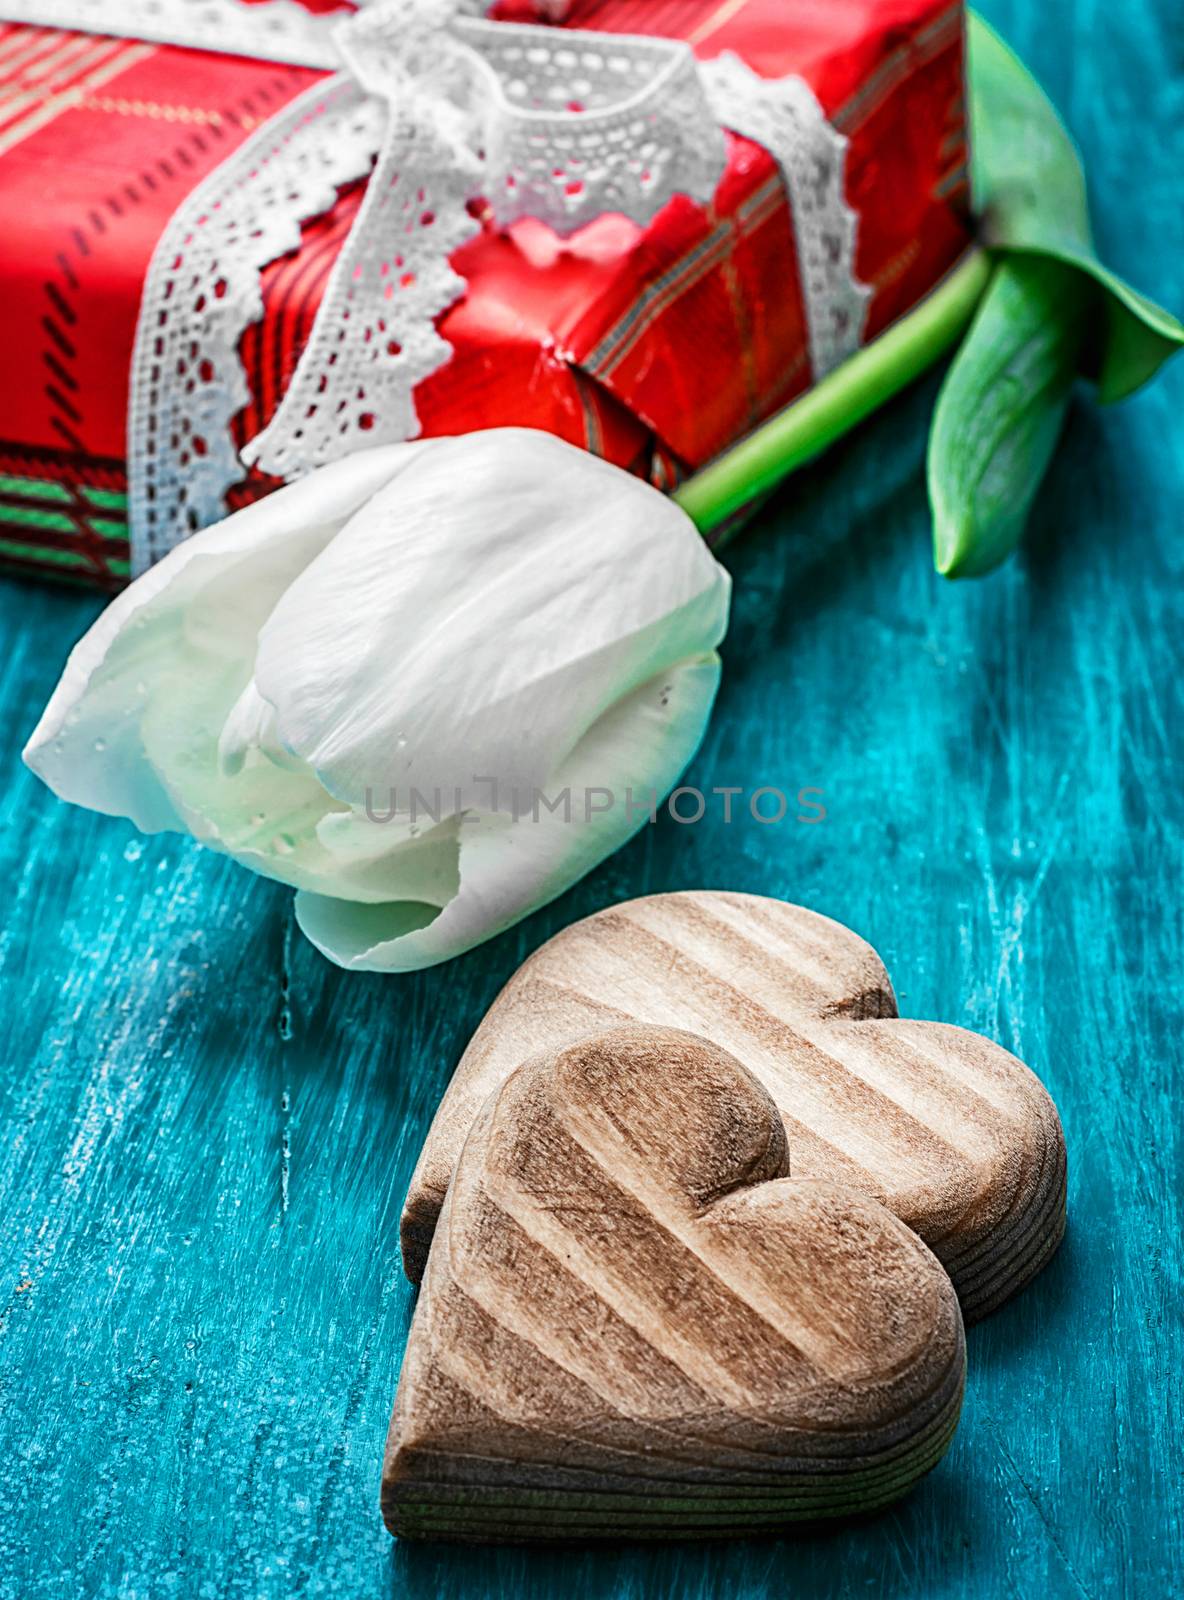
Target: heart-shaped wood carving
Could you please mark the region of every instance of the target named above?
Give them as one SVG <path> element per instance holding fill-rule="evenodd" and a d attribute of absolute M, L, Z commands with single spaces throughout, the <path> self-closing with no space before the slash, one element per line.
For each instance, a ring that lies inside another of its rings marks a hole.
<path fill-rule="evenodd" d="M 531 1053 L 559 1048 L 595 1030 L 635 1021 L 692 1030 L 730 1051 L 757 1077 L 782 1113 L 795 1175 L 825 1178 L 878 1198 L 927 1242 L 953 1278 L 967 1322 L 988 1313 L 1032 1278 L 1054 1252 L 1065 1227 L 1066 1149 L 1055 1105 L 1033 1072 L 998 1045 L 955 1026 L 900 1019 L 889 977 L 874 950 L 850 930 L 813 912 L 772 899 L 723 892 L 689 892 L 648 897 L 610 908 L 565 929 L 529 959 L 497 998 L 468 1047 L 431 1128 L 409 1191 L 403 1219 L 404 1258 L 409 1276 L 418 1281 L 459 1150 L 482 1104 Z"/>
<path fill-rule="evenodd" d="M 940 1458 L 956 1425 L 966 1368 L 959 1306 L 948 1276 L 917 1236 L 877 1201 L 830 1181 L 789 1176 L 783 1115 L 753 1076 L 719 1045 L 677 1030 L 632 1025 L 534 1056 L 487 1100 L 466 1140 L 439 1222 L 405 1357 L 385 1461 L 382 1509 L 391 1532 L 418 1537 L 527 1540 L 731 1535 L 864 1511 L 895 1499 Z"/>

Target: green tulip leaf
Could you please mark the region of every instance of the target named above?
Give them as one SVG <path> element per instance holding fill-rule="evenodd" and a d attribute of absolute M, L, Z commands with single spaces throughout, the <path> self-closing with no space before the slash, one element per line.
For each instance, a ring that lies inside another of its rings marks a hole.
<path fill-rule="evenodd" d="M 974 203 L 984 243 L 996 259 L 992 278 L 940 391 L 930 434 L 927 466 L 936 569 L 950 577 L 980 575 L 1001 563 L 1016 547 L 1060 433 L 1076 376 L 1096 378 L 1101 400 L 1117 400 L 1145 383 L 1184 342 L 1184 326 L 1101 265 L 1093 246 L 1084 173 L 1076 149 L 1054 107 L 1017 57 L 979 16 L 968 17 L 968 58 Z"/>
<path fill-rule="evenodd" d="M 938 571 L 949 577 L 979 576 L 1001 563 L 1016 546 L 1059 436 L 1081 357 L 1086 307 L 1092 293 L 1076 269 L 1053 257 L 1020 254 L 998 261 L 969 331 L 946 376 L 939 397 L 929 441 L 928 478 L 934 530 L 934 557 Z"/>
<path fill-rule="evenodd" d="M 1092 240 L 1084 175 L 1078 153 L 1057 112 L 1021 61 L 982 19 L 972 12 L 968 19 L 969 82 L 974 206 L 981 218 L 984 242 L 993 248 L 1055 258 L 1074 267 L 1101 290 L 1100 303 L 1085 304 L 1082 314 L 1092 319 L 1100 313 L 1100 336 L 1082 342 L 1083 371 L 1097 380 L 1102 401 L 1121 399 L 1139 387 L 1184 343 L 1184 326 L 1100 263 Z"/>

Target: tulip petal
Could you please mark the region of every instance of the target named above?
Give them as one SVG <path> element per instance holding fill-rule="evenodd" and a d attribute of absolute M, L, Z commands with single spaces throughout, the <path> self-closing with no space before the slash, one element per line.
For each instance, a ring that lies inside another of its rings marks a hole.
<path fill-rule="evenodd" d="M 467 951 L 558 896 L 635 833 L 647 821 L 650 790 L 662 797 L 674 784 L 702 739 L 719 680 L 720 660 L 714 653 L 679 663 L 638 688 L 599 719 L 543 789 L 550 804 L 569 789 L 572 801 L 570 820 L 544 802 L 514 821 L 504 814 L 468 813 L 459 827 L 459 885 L 442 911 L 411 892 L 382 904 L 359 905 L 348 900 L 303 892 L 297 895 L 297 918 L 304 934 L 335 963 L 354 970 L 408 971 L 427 967 Z M 606 792 L 614 798 L 611 809 L 585 811 L 586 795 L 593 794 L 592 807 L 603 805 Z M 627 807 L 630 789 L 636 805 Z"/>
<path fill-rule="evenodd" d="M 74 649 L 60 681 L 24 751 L 25 762 L 62 798 L 108 814 L 128 816 L 144 832 L 186 829 L 172 789 L 145 751 L 142 724 L 152 708 L 183 723 L 201 713 L 215 718 L 214 736 L 251 675 L 258 632 L 283 590 L 333 537 L 350 515 L 422 449 L 419 443 L 362 452 L 249 506 L 184 542 L 114 599 Z M 208 688 L 213 677 L 225 699 L 220 707 Z"/>
<path fill-rule="evenodd" d="M 252 677 L 227 716 L 218 739 L 218 766 L 224 777 L 235 777 L 241 771 L 252 749 L 263 749 L 278 741 L 275 708 L 262 698 Z"/>
<path fill-rule="evenodd" d="M 675 663 L 714 649 L 726 626 L 730 582 L 685 513 L 646 483 L 548 434 L 526 429 L 502 429 L 427 441 L 421 454 L 398 479 L 366 505 L 285 593 L 263 628 L 255 671 L 261 693 L 276 709 L 281 743 L 304 758 L 332 794 L 358 808 L 367 790 L 418 785 L 424 794 L 439 792 L 456 808 L 508 809 L 512 792 L 542 785 L 611 705 Z"/>
<path fill-rule="evenodd" d="M 347 896 L 361 903 L 386 900 L 413 885 L 416 897 L 442 906 L 455 894 L 458 882 L 457 818 L 435 828 L 426 825 L 412 833 L 403 818 L 379 826 L 357 817 L 328 795 L 309 768 L 275 763 L 263 749 L 251 749 L 231 778 L 219 764 L 217 720 L 233 691 L 211 664 L 195 679 L 183 663 L 161 669 L 140 728 L 146 758 L 160 777 L 182 827 L 204 844 L 230 856 L 252 871 L 298 889 Z M 373 836 L 373 849 L 348 852 L 339 847 L 343 830 L 364 828 Z M 174 708 L 183 695 L 186 715 L 178 716 Z"/>

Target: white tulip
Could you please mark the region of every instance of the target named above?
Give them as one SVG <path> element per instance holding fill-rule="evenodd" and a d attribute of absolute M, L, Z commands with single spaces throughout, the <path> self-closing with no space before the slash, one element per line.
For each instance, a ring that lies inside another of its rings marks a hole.
<path fill-rule="evenodd" d="M 189 539 L 116 598 L 78 645 L 25 753 L 25 760 L 62 798 L 132 820 L 142 831 L 185 831 L 257 872 L 295 886 L 300 927 L 329 958 L 349 968 L 409 971 L 466 951 L 561 893 L 646 823 L 648 794 L 669 791 L 701 741 L 716 689 L 731 585 L 687 515 L 644 482 L 540 431 L 502 429 L 365 451 L 315 472 Z"/>

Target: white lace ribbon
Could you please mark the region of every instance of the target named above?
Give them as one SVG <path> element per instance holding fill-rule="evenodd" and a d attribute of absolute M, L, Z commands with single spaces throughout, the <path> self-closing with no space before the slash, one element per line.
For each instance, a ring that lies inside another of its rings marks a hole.
<path fill-rule="evenodd" d="M 790 203 L 807 324 L 813 380 L 818 380 L 858 349 L 872 289 L 855 278 L 856 215 L 845 199 L 845 163 L 847 140 L 831 125 L 807 82 L 795 76 L 764 80 L 730 51 L 702 66 L 713 111 L 723 125 L 763 146 L 778 163 Z"/>
<path fill-rule="evenodd" d="M 179 45 L 279 62 L 334 69 L 341 61 L 333 36 L 334 28 L 353 13 L 344 5 L 336 12 L 312 13 L 294 0 L 262 0 L 250 5 L 238 0 L 2 0 L 0 20 Z"/>
<path fill-rule="evenodd" d="M 340 51 L 334 35 L 338 26 L 377 0 L 340 0 L 338 7 L 314 14 L 296 0 L 4 0 L 0 5 L 0 21 L 135 39 L 330 70 L 341 66 Z M 561 22 L 572 0 L 534 0 L 533 9 L 542 21 Z M 456 0 L 453 9 L 479 14 L 488 9 L 488 0 Z"/>
<path fill-rule="evenodd" d="M 238 349 L 244 330 L 263 315 L 261 272 L 268 263 L 299 246 L 301 222 L 331 209 L 340 185 L 367 175 L 383 128 L 383 109 L 343 73 L 313 85 L 260 127 L 185 199 L 158 240 L 145 278 L 131 369 L 128 433 L 129 524 L 134 572 L 141 572 L 189 534 L 225 515 L 225 492 L 244 475 L 232 433 L 233 418 L 251 397 Z"/>

